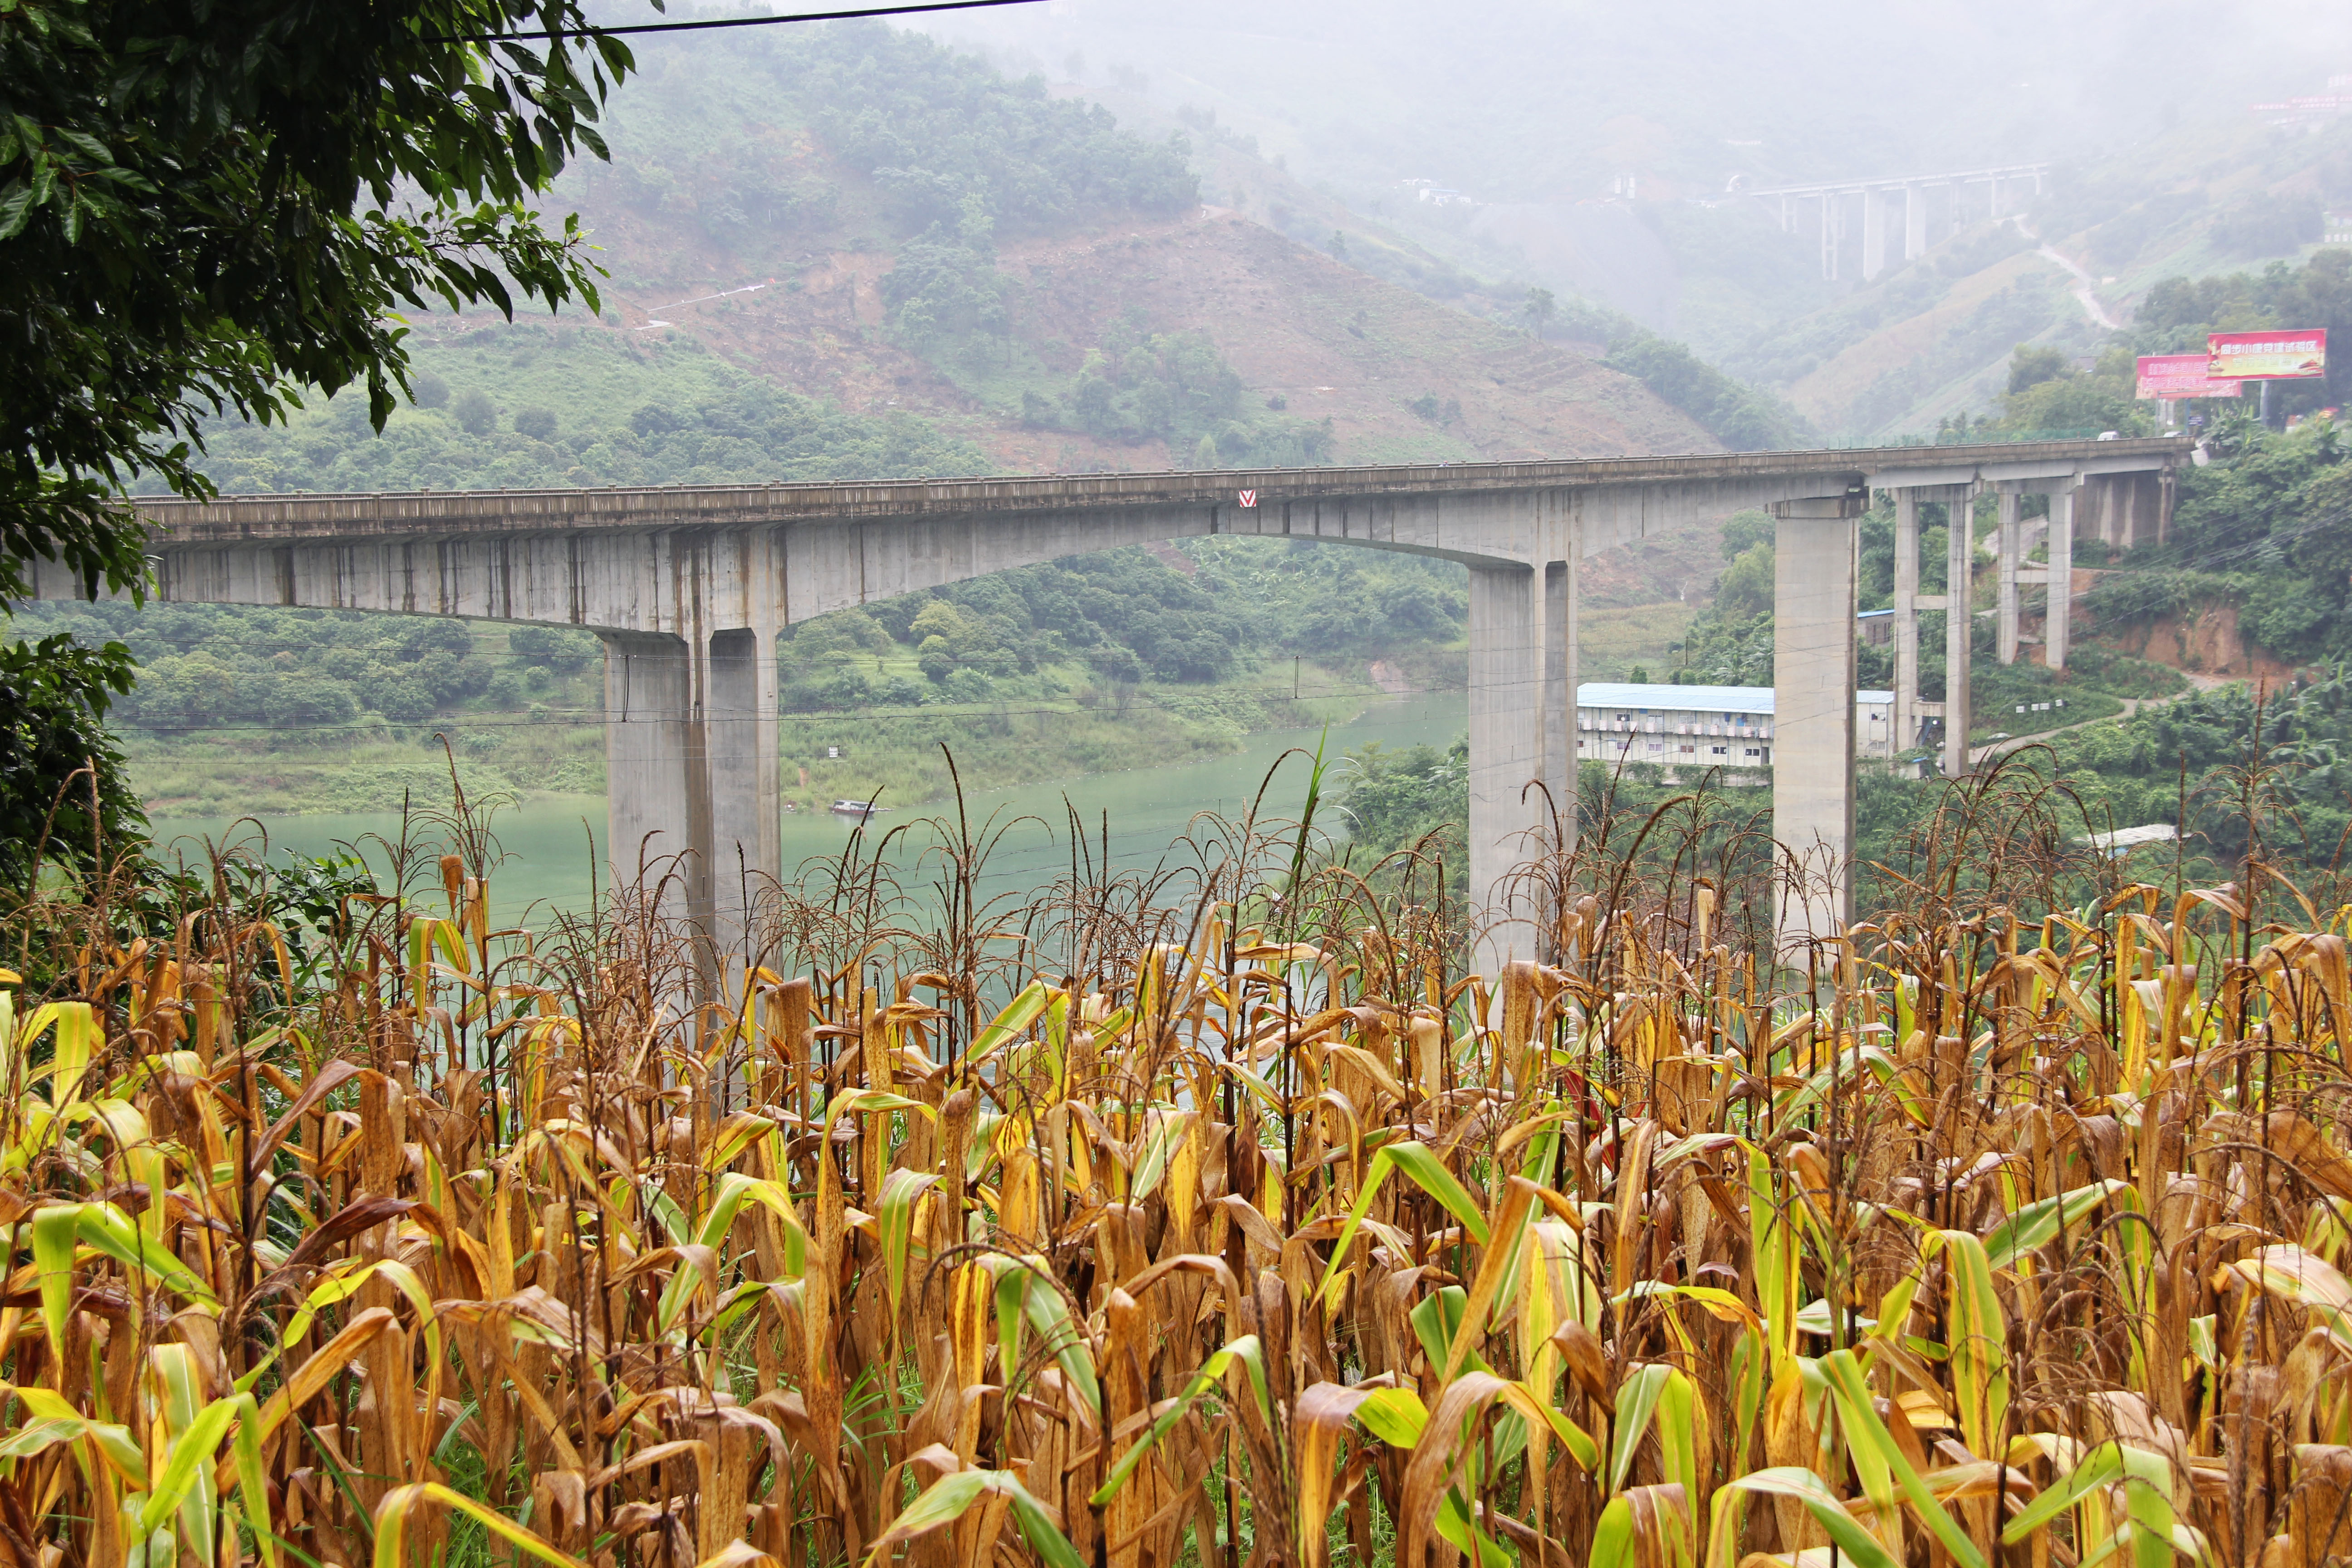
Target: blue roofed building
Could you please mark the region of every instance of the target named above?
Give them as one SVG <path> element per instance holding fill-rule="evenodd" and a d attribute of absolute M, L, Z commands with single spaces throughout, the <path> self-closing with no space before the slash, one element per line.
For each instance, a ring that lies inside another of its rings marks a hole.
<path fill-rule="evenodd" d="M 1773 755 L 1775 693 L 1773 688 L 1588 682 L 1578 687 L 1577 753 L 1580 761 L 1646 763 L 1676 773 L 1714 768 L 1727 770 L 1734 783 L 1768 783 Z M 1864 690 L 1856 692 L 1855 752 L 1857 758 L 1892 760 L 1892 691 Z"/>

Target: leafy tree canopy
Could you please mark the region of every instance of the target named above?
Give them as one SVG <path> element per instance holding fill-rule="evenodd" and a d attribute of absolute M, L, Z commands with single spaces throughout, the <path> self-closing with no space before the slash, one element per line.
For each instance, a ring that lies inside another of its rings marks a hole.
<path fill-rule="evenodd" d="M 27 597 L 32 557 L 61 561 L 89 592 L 142 587 L 142 534 L 113 497 L 131 476 L 152 472 L 183 494 L 205 492 L 193 460 L 200 416 L 227 408 L 267 421 L 294 400 L 289 387 L 363 385 L 379 426 L 405 387 L 399 309 L 488 302 L 510 314 L 516 299 L 596 300 L 576 226 L 550 235 L 526 205 L 579 146 L 603 153 L 593 123 L 604 97 L 633 63 L 613 38 L 491 44 L 458 41 L 492 33 L 581 27 L 578 0 L 389 0 L 389 4 L 320 5 L 302 0 L 12 0 L 0 14 L 0 266 L 10 279 L 0 314 L 0 604 Z"/>

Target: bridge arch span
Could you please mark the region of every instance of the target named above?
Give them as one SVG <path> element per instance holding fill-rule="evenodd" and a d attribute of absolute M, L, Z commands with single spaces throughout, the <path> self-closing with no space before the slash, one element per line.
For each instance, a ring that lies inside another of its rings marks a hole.
<path fill-rule="evenodd" d="M 1471 881 L 1490 912 L 1487 963 L 1536 952 L 1537 931 L 1508 901 L 1507 873 L 1549 816 L 1532 783 L 1572 799 L 1576 568 L 1582 557 L 1683 522 L 1760 507 L 1780 514 L 1776 761 L 1806 755 L 1819 765 L 1777 771 L 1776 827 L 1784 844 L 1825 855 L 1840 878 L 1822 909 L 1794 916 L 1802 930 L 1837 922 L 1852 834 L 1853 524 L 1874 487 L 1919 495 L 2139 484 L 2168 473 L 2188 443 L 2151 439 L 1209 473 L 339 496 L 286 495 L 140 503 L 152 526 L 161 599 L 458 616 L 594 629 L 607 647 L 607 707 L 633 720 L 607 725 L 611 842 L 623 858 L 650 832 L 693 854 L 688 909 L 718 932 L 740 926 L 736 866 L 782 875 L 775 638 L 782 627 L 839 609 L 1117 546 L 1222 534 L 1286 538 L 1447 557 L 1470 567 Z M 44 597 L 75 597 L 79 585 L 46 564 L 35 579 Z"/>

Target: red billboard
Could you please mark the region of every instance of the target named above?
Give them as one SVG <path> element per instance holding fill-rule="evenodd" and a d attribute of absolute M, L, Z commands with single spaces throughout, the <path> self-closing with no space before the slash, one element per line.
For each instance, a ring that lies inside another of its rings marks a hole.
<path fill-rule="evenodd" d="M 2242 391 L 2240 380 L 2216 378 L 2209 374 L 2210 355 L 2200 353 L 2140 356 L 2137 362 L 2137 397 L 2142 399 L 2174 400 L 2217 397 L 2238 397 Z"/>
<path fill-rule="evenodd" d="M 2216 333 L 2209 335 L 2208 374 L 2219 378 L 2251 379 L 2288 379 L 2323 376 L 2326 373 L 2326 331 L 2323 329 L 2292 329 L 2260 332 Z"/>

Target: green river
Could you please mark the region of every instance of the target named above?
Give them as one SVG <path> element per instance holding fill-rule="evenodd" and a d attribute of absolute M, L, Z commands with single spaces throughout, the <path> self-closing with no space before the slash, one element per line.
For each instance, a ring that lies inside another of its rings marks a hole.
<path fill-rule="evenodd" d="M 989 860 L 986 894 L 1026 893 L 1047 887 L 1070 863 L 1066 798 L 1098 845 L 1108 813 L 1110 860 L 1118 869 L 1140 870 L 1162 862 L 1200 812 L 1240 814 L 1279 756 L 1296 747 L 1311 754 L 1323 734 L 1313 729 L 1253 734 L 1239 752 L 1213 761 L 1160 769 L 1139 769 L 974 794 L 967 806 L 975 826 L 993 815 L 1013 825 Z M 605 808 L 601 795 L 542 795 L 497 812 L 489 826 L 505 858 L 492 878 L 493 919 L 501 925 L 533 923 L 538 910 L 583 909 L 594 886 L 604 886 Z M 160 847 L 200 859 L 206 843 L 226 843 L 254 853 L 266 842 L 271 859 L 289 850 L 314 856 L 354 847 L 381 870 L 386 858 L 380 841 L 398 837 L 397 812 L 278 816 L 264 825 L 220 818 L 162 818 L 153 823 Z M 1459 692 L 1374 702 L 1349 723 L 1332 726 L 1325 744 L 1328 759 L 1375 742 L 1393 750 L 1419 743 L 1447 746 L 1464 731 L 1465 702 Z M 788 872 L 812 858 L 838 855 L 853 829 L 845 819 L 823 814 L 785 816 L 782 862 Z M 1262 811 L 1269 817 L 1295 819 L 1305 795 L 1309 764 L 1294 755 L 1277 771 Z M 951 801 L 882 814 L 876 821 L 882 828 L 953 811 Z M 924 835 L 911 833 L 893 861 L 908 868 L 918 859 Z M 1318 826 L 1340 831 L 1345 821 L 1335 813 L 1318 818 Z M 919 870 L 901 879 L 911 888 L 927 880 Z"/>

